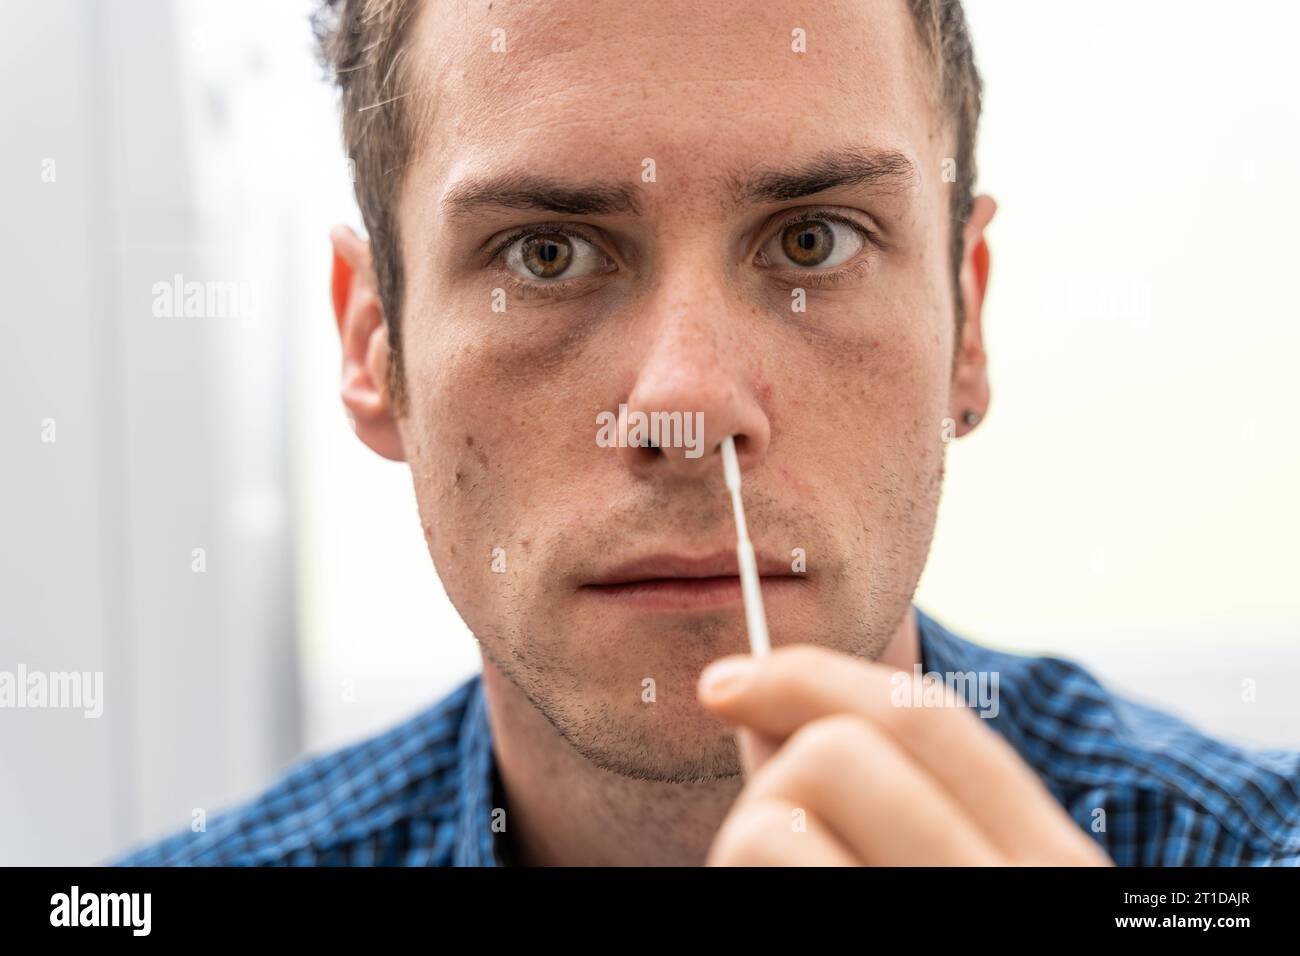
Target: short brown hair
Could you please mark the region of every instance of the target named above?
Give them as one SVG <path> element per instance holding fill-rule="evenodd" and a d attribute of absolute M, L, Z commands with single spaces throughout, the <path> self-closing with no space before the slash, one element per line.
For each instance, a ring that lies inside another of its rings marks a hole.
<path fill-rule="evenodd" d="M 400 406 L 403 390 L 400 320 L 403 294 L 403 273 L 396 207 L 404 170 L 412 158 L 415 129 L 403 99 L 410 61 L 405 55 L 408 28 L 417 15 L 422 0 L 324 0 L 312 20 L 322 60 L 341 91 L 342 134 L 345 150 L 354 164 L 356 198 L 371 241 L 379 295 L 384 310 L 392 353 L 390 382 Z M 961 0 L 906 0 L 935 77 L 934 93 L 956 135 L 955 176 L 950 202 L 950 251 L 959 330 L 964 317 L 957 281 L 963 253 L 963 228 L 972 208 L 976 175 L 975 146 L 982 91 Z"/>

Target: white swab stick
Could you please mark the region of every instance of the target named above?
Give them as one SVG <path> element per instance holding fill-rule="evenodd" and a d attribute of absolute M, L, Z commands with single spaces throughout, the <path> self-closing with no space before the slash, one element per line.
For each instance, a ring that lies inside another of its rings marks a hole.
<path fill-rule="evenodd" d="M 768 654 L 770 645 L 754 548 L 748 535 L 741 495 L 741 481 L 740 470 L 733 436 L 729 436 L 721 443 L 725 482 L 731 498 L 737 531 L 737 551 L 747 629 L 752 653 L 756 657 Z"/>

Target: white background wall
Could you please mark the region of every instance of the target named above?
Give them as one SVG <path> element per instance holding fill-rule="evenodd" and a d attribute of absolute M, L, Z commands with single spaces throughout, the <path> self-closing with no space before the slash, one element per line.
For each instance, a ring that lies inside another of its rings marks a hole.
<path fill-rule="evenodd" d="M 123 4 L 6 2 L 0 22 L 0 89 L 6 90 L 0 134 L 0 204 L 8 220 L 0 248 L 5 275 L 0 421 L 5 458 L 0 487 L 0 670 L 102 672 L 103 716 L 92 720 L 70 710 L 0 710 L 0 863 L 91 863 L 160 828 L 188 825 L 194 809 L 213 810 L 261 785 L 301 749 L 301 728 L 290 521 L 289 324 L 303 310 L 293 269 L 300 193 L 277 193 L 277 182 L 291 175 L 292 153 L 265 154 L 271 139 L 249 149 L 255 116 L 239 107 L 258 81 L 258 60 L 247 42 L 206 43 L 181 28 L 186 9 L 155 0 Z M 246 317 L 158 317 L 154 311 L 154 283 L 186 280 L 247 283 L 257 294 Z M 205 571 L 194 573 L 194 549 L 204 550 Z M 54 421 L 54 442 L 42 441 L 45 420 Z M 252 174 L 232 188 L 235 169 Z"/>
<path fill-rule="evenodd" d="M 1300 145 L 1299 68 L 1289 39 L 1300 26 L 1300 5 L 1160 0 L 1074 4 L 1020 0 L 976 0 L 967 6 L 987 93 L 980 153 L 981 185 L 1001 202 L 991 233 L 993 276 L 986 312 L 994 401 L 985 425 L 953 449 L 937 539 L 918 599 L 973 637 L 1012 648 L 1057 651 L 1088 661 L 1142 695 L 1169 702 L 1213 729 L 1248 739 L 1300 745 L 1300 578 L 1300 433 L 1295 412 L 1300 406 L 1300 300 L 1295 291 L 1300 195 L 1294 186 Z M 1242 680 L 1256 681 L 1256 703 L 1242 702 Z"/>
<path fill-rule="evenodd" d="M 330 224 L 358 221 L 338 141 L 334 99 L 313 58 L 304 2 L 2 2 L 0 196 L 10 221 L 0 247 L 6 290 L 0 384 L 0 669 L 103 670 L 106 702 L 98 722 L 67 711 L 0 711 L 0 863 L 87 863 L 256 791 L 298 754 L 356 739 L 426 705 L 477 667 L 474 643 L 445 597 L 425 553 L 406 470 L 371 456 L 353 437 L 337 400 L 338 347 L 327 296 Z M 967 5 L 986 88 L 980 181 L 1002 206 L 990 234 L 995 272 L 985 314 L 995 402 L 981 429 L 952 448 L 938 534 L 917 601 L 962 634 L 1005 648 L 1068 654 L 1094 665 L 1103 678 L 1231 738 L 1300 746 L 1300 659 L 1298 377 L 1300 318 L 1294 286 L 1299 67 L 1291 49 L 1300 9 L 1287 3 L 970 1 Z M 256 294 L 252 319 L 156 319 L 150 309 L 152 284 L 175 275 L 247 282 Z M 191 572 L 192 548 L 206 548 L 208 572 Z M 41 443 L 41 420 L 57 419 L 57 442 Z M 42 159 L 53 157 L 58 179 L 41 183 Z M 1255 681 L 1256 702 L 1242 701 L 1242 680 Z"/>

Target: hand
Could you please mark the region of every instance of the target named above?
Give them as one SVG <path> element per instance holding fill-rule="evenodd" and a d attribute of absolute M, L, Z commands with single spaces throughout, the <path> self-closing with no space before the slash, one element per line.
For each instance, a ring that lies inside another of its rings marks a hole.
<path fill-rule="evenodd" d="M 739 654 L 713 663 L 701 676 L 699 698 L 708 710 L 737 727 L 746 784 L 716 836 L 708 856 L 707 865 L 1114 865 L 1108 857 L 1065 812 L 1019 755 L 969 707 L 951 698 L 935 706 L 901 706 L 894 703 L 899 679 L 914 680 L 911 674 L 810 645 L 780 647 L 761 659 Z M 709 683 L 718 666 L 741 668 L 725 680 Z M 910 699 L 922 701 L 919 688 Z"/>

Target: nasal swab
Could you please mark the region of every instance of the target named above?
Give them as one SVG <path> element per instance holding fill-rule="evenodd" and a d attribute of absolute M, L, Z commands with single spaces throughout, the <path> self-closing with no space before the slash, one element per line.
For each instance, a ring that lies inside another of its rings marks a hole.
<path fill-rule="evenodd" d="M 770 646 L 755 553 L 748 535 L 741 495 L 741 481 L 740 470 L 733 436 L 727 436 L 721 444 L 725 483 L 731 497 L 737 532 L 737 554 L 747 628 L 752 654 L 756 657 L 767 655 Z"/>

